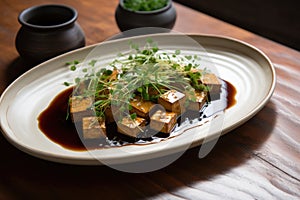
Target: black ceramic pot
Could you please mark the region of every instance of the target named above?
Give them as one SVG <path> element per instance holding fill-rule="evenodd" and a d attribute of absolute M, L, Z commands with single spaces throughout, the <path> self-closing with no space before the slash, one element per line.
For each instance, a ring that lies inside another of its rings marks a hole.
<path fill-rule="evenodd" d="M 123 2 L 125 0 L 120 0 L 120 1 L 115 13 L 115 18 L 118 26 L 121 31 L 124 31 L 136 28 L 149 27 L 156 27 L 168 29 L 172 29 L 175 23 L 176 19 L 176 11 L 174 6 L 171 0 L 170 0 L 166 6 L 160 9 L 152 11 L 132 11 L 125 8 Z"/>
<path fill-rule="evenodd" d="M 18 19 L 20 24 L 22 25 L 17 34 L 15 44 L 17 50 L 22 58 L 29 64 L 37 64 L 48 59 L 71 50 L 85 46 L 85 38 L 84 33 L 78 23 L 76 22 L 78 14 L 74 8 L 63 5 L 41 5 L 37 6 L 31 7 L 21 12 Z"/>

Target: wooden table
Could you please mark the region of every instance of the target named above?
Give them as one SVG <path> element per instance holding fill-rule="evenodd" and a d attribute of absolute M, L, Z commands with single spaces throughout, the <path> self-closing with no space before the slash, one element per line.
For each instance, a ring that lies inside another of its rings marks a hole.
<path fill-rule="evenodd" d="M 277 74 L 277 86 L 273 96 L 266 106 L 254 117 L 246 123 L 228 134 L 220 138 L 214 149 L 204 159 L 199 159 L 197 154 L 200 148 L 195 148 L 188 151 L 177 161 L 165 168 L 151 173 L 135 174 L 120 172 L 105 166 L 76 166 L 60 164 L 42 160 L 28 155 L 18 150 L 10 144 L 1 135 L 0 142 L 0 199 L 81 199 L 89 197 L 96 199 L 135 199 L 139 198 L 162 199 L 282 199 L 300 199 L 300 193 L 300 91 L 299 83 L 300 67 L 300 53 L 284 46 L 266 39 L 183 6 L 176 4 L 178 16 L 174 30 L 185 33 L 202 33 L 223 35 L 233 37 L 249 43 L 264 51 L 275 65 Z M 45 2 L 41 0 L 22 1 L 18 0 L 1 0 L 0 5 L 0 92 L 4 90 L 10 82 L 20 74 L 20 66 L 18 66 L 18 54 L 15 49 L 14 44 L 15 35 L 20 26 L 17 21 L 17 17 L 20 11 L 30 6 Z M 64 3 L 72 6 L 79 11 L 79 22 L 86 34 L 87 45 L 98 43 L 119 32 L 114 19 L 114 11 L 118 1 L 92 0 L 87 1 L 71 0 L 49 0 L 48 3 Z"/>

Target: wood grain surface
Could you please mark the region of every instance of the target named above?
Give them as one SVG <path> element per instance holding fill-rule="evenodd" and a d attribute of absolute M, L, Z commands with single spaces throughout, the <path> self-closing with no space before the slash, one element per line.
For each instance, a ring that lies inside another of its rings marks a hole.
<path fill-rule="evenodd" d="M 212 34 L 223 35 L 242 40 L 259 48 L 270 58 L 276 68 L 277 78 L 277 84 L 273 97 L 259 113 L 247 122 L 219 139 L 214 149 L 203 159 L 198 158 L 199 146 L 186 152 L 180 159 L 163 169 L 149 173 L 135 174 L 120 172 L 105 166 L 77 166 L 60 164 L 42 160 L 26 154 L 12 146 L 4 137 L 0 135 L 0 199 L 147 199 L 300 199 L 300 86 L 299 82 L 300 68 L 300 52 L 286 47 L 181 5 L 175 3 L 178 15 L 174 30 L 185 33 Z M 114 17 L 114 11 L 119 1 L 91 0 L 87 1 L 73 0 L 53 0 L 49 1 L 33 0 L 28 1 L 14 0 L 0 0 L 0 93 L 4 90 L 13 80 L 26 70 L 19 57 L 14 45 L 15 36 L 20 26 L 17 20 L 18 14 L 24 9 L 34 5 L 46 3 L 61 3 L 73 6 L 79 13 L 78 21 L 86 35 L 87 46 L 107 39 L 119 32 Z"/>

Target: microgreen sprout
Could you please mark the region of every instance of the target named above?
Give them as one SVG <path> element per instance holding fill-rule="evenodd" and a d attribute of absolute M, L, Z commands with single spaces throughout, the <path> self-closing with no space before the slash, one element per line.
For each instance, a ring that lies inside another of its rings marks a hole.
<path fill-rule="evenodd" d="M 168 0 L 124 0 L 124 7 L 129 10 L 136 11 L 151 11 L 156 10 L 162 8 L 166 6 L 168 2 Z"/>
<path fill-rule="evenodd" d="M 196 101 L 195 90 L 208 91 L 208 88 L 199 81 L 204 71 L 196 69 L 198 68 L 197 60 L 201 58 L 196 55 L 182 55 L 182 51 L 178 49 L 171 53 L 158 48 L 158 45 L 150 37 L 143 47 L 133 42 L 129 43 L 130 49 L 130 53 L 119 53 L 117 58 L 115 59 L 105 67 L 99 67 L 96 59 L 89 61 L 87 64 L 74 61 L 67 64 L 73 72 L 80 66 L 85 76 L 75 78 L 76 88 L 75 86 L 74 95 L 77 95 L 94 98 L 94 102 L 92 106 L 98 117 L 104 117 L 107 110 L 117 106 L 120 116 L 129 116 L 133 120 L 137 117 L 135 113 L 130 113 L 132 109 L 130 102 L 136 95 L 140 96 L 143 100 L 156 102 L 162 94 L 171 89 L 177 90 L 187 95 L 189 101 Z M 65 81 L 64 85 L 68 86 L 71 84 Z"/>

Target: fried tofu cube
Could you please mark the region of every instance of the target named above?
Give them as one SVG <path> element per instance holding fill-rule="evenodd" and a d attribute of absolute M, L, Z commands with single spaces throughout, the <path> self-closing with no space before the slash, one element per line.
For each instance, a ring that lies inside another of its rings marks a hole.
<path fill-rule="evenodd" d="M 151 116 L 150 121 L 150 128 L 152 129 L 160 132 L 169 134 L 173 129 L 176 124 L 177 120 L 176 121 L 177 115 L 177 114 L 173 112 L 167 112 L 160 110 L 158 110 Z"/>
<path fill-rule="evenodd" d="M 170 90 L 160 96 L 158 100 L 158 103 L 162 105 L 166 110 L 180 114 L 186 111 L 184 106 L 186 98 L 185 94 L 182 93 L 175 90 Z"/>
<path fill-rule="evenodd" d="M 123 117 L 121 121 L 117 123 L 118 128 L 118 132 L 119 132 L 128 136 L 135 137 L 137 137 L 139 133 L 143 131 L 145 129 L 145 125 L 146 121 L 144 118 L 137 117 L 134 119 L 129 118 L 131 117 Z"/>
<path fill-rule="evenodd" d="M 82 120 L 82 118 L 89 116 L 93 116 L 94 114 L 93 108 L 92 110 L 91 107 L 93 103 L 92 99 L 88 97 L 74 96 L 70 98 L 70 111 L 71 117 L 73 122 L 78 122 Z"/>
<path fill-rule="evenodd" d="M 201 81 L 202 83 L 210 88 L 209 90 L 210 94 L 217 94 L 221 92 L 221 86 L 222 86 L 221 82 L 218 77 L 214 74 L 210 73 L 203 73 L 201 77 Z"/>
<path fill-rule="evenodd" d="M 195 94 L 195 98 L 194 100 L 196 101 L 190 101 L 188 105 L 188 109 L 194 111 L 200 111 L 202 107 L 203 107 L 207 100 L 207 93 L 203 91 L 197 91 L 196 89 Z"/>
<path fill-rule="evenodd" d="M 117 123 L 117 126 L 118 132 L 128 136 L 136 138 L 140 132 L 144 131 L 146 122 L 147 121 L 143 118 L 137 117 L 134 119 L 129 118 L 131 117 L 123 117 L 121 121 Z"/>
<path fill-rule="evenodd" d="M 115 122 L 119 120 L 123 117 L 124 117 L 124 112 L 121 111 L 119 106 L 113 105 L 111 105 L 107 107 L 104 112 L 106 123 L 110 124 L 111 123 Z"/>
<path fill-rule="evenodd" d="M 82 120 L 83 138 L 86 139 L 98 139 L 105 138 L 106 136 L 106 129 L 105 122 L 103 118 L 93 117 L 84 117 Z"/>
<path fill-rule="evenodd" d="M 150 101 L 146 101 L 141 98 L 141 97 L 138 96 L 136 97 L 130 101 L 130 104 L 132 107 L 131 113 L 135 113 L 139 116 L 143 118 L 147 118 L 149 117 L 149 113 L 152 108 L 155 104 L 154 103 Z"/>

